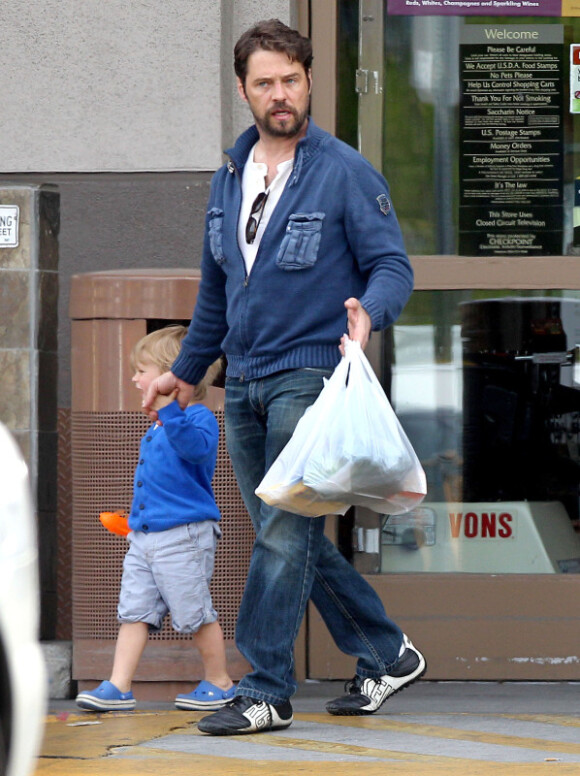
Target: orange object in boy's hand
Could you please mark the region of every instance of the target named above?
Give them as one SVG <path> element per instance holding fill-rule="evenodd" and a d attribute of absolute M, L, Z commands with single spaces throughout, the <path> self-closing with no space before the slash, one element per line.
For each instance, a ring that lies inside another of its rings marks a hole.
<path fill-rule="evenodd" d="M 128 525 L 128 515 L 117 512 L 102 512 L 100 515 L 100 520 L 103 526 L 111 532 L 125 537 L 131 530 Z"/>

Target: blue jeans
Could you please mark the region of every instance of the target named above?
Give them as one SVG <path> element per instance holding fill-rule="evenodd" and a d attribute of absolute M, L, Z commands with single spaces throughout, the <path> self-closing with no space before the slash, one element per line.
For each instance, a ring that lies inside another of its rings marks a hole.
<path fill-rule="evenodd" d="M 254 669 L 239 682 L 237 694 L 276 704 L 288 699 L 296 690 L 293 660 L 293 648 L 309 598 L 315 604 L 338 647 L 347 654 L 357 657 L 357 674 L 364 677 L 378 677 L 389 672 L 397 660 L 403 633 L 387 616 L 376 592 L 346 560 L 324 534 L 324 519 L 298 516 L 267 505 L 253 493 L 268 469 L 288 441 L 305 409 L 313 403 L 323 386 L 323 377 L 330 374 L 328 370 L 299 369 L 245 382 L 229 378 L 226 383 L 225 425 L 227 446 L 241 493 L 256 531 L 256 537 L 237 623 L 236 640 L 238 648 Z"/>

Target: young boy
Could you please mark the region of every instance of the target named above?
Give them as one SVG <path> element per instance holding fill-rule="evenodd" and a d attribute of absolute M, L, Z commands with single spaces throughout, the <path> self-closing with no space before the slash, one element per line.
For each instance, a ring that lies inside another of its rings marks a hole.
<path fill-rule="evenodd" d="M 148 629 L 159 630 L 166 615 L 170 611 L 174 630 L 183 633 L 192 633 L 203 662 L 205 679 L 191 693 L 178 695 L 175 704 L 182 709 L 218 709 L 233 699 L 235 687 L 227 671 L 223 635 L 210 597 L 209 584 L 213 572 L 216 543 L 221 534 L 218 523 L 220 516 L 211 485 L 217 457 L 218 425 L 214 414 L 204 405 L 193 402 L 183 411 L 173 396 L 158 396 L 159 421 L 149 429 L 141 441 L 139 459 L 135 472 L 133 501 L 129 518 L 129 549 L 125 556 L 118 609 L 120 625 L 111 676 L 94 690 L 81 692 L 75 700 L 82 709 L 95 711 L 132 710 L 137 705 L 130 687 L 148 638 Z M 180 344 L 188 329 L 182 326 L 169 326 L 143 337 L 134 347 L 131 360 L 136 387 L 144 393 L 152 381 L 169 369 L 180 350 Z M 203 399 L 208 386 L 219 375 L 220 361 L 210 367 L 196 393 L 195 402 Z"/>

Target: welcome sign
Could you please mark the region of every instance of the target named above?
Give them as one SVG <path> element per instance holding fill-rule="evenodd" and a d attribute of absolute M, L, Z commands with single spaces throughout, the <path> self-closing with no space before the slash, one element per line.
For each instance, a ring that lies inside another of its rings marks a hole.
<path fill-rule="evenodd" d="M 563 77 L 564 61 L 562 25 L 489 25 L 469 24 L 462 29 L 460 44 L 460 175 L 459 252 L 464 255 L 559 255 L 562 251 L 563 227 Z"/>

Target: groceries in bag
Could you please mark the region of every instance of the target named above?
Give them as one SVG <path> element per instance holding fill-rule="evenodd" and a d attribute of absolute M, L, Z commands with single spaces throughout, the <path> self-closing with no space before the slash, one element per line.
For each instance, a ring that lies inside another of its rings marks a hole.
<path fill-rule="evenodd" d="M 402 514 L 416 507 L 426 496 L 426 478 L 422 467 L 371 366 L 358 342 L 347 339 L 344 356 L 313 405 L 306 410 L 288 443 L 274 462 L 256 490 L 256 494 L 267 503 L 293 513 L 311 516 L 330 514 L 343 514 L 353 505 L 364 506 L 379 513 Z"/>

